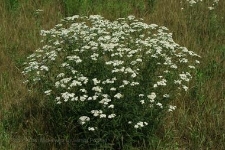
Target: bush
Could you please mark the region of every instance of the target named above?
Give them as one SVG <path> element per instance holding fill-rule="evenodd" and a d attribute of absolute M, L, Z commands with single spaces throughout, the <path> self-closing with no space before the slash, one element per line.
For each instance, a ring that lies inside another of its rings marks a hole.
<path fill-rule="evenodd" d="M 41 31 L 43 47 L 39 49 L 33 54 L 29 56 L 23 73 L 27 76 L 27 84 L 40 89 L 46 96 L 46 101 L 51 102 L 57 116 L 65 117 L 71 121 L 73 125 L 71 128 L 76 128 L 76 139 L 87 139 L 90 143 L 82 146 L 91 146 L 92 143 L 94 147 L 112 145 L 117 149 L 121 148 L 125 145 L 132 145 L 139 146 L 144 143 L 147 144 L 161 119 L 166 114 L 174 110 L 177 107 L 170 105 L 170 101 L 174 99 L 181 90 L 188 90 L 188 81 L 192 78 L 191 73 L 195 68 L 195 64 L 200 62 L 195 59 L 201 57 L 174 42 L 171 35 L 166 27 L 161 27 L 155 24 L 147 24 L 131 15 L 126 18 L 120 18 L 112 22 L 98 15 L 92 15 L 88 17 L 82 17 L 77 15 L 63 19 L 61 24 L 56 25 L 53 29 L 45 31 Z M 62 125 L 66 120 L 55 117 L 57 124 Z M 95 139 L 101 139 L 97 143 Z"/>

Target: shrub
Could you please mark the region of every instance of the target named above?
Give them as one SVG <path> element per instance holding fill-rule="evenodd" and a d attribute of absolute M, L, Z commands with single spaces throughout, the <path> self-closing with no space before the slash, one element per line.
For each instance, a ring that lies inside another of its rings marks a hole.
<path fill-rule="evenodd" d="M 177 107 L 170 105 L 170 101 L 174 99 L 181 90 L 188 90 L 188 81 L 192 78 L 191 73 L 194 70 L 200 56 L 174 42 L 171 35 L 166 27 L 153 24 L 149 25 L 131 15 L 126 18 L 120 18 L 115 21 L 109 21 L 98 15 L 92 15 L 88 17 L 74 16 L 63 19 L 61 24 L 56 25 L 53 29 L 41 31 L 43 47 L 37 50 L 29 57 L 23 72 L 26 76 L 28 85 L 34 86 L 46 95 L 46 101 L 50 101 L 56 103 L 51 107 L 58 108 L 63 105 L 61 115 L 69 115 L 76 129 L 77 138 L 84 139 L 102 139 L 101 142 L 94 142 L 94 146 L 108 145 L 113 144 L 116 149 L 122 148 L 125 144 L 137 146 L 144 143 L 148 143 L 149 139 L 154 132 L 162 116 L 174 110 Z"/>

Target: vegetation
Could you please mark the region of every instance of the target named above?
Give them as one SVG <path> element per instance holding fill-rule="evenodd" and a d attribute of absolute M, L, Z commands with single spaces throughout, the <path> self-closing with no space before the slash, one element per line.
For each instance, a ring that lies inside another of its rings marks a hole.
<path fill-rule="evenodd" d="M 32 84 L 28 86 L 22 82 L 27 79 L 23 73 L 25 67 L 23 63 L 27 61 L 27 56 L 34 53 L 36 49 L 42 47 L 40 31 L 52 29 L 62 19 L 69 16 L 76 15 L 87 16 L 95 14 L 100 15 L 107 19 L 113 21 L 119 18 L 127 18 L 130 14 L 142 19 L 148 24 L 156 24 L 160 26 L 166 26 L 173 35 L 174 41 L 194 52 L 201 56 L 200 62 L 193 74 L 192 79 L 188 84 L 189 90 L 180 94 L 176 94 L 171 101 L 169 105 L 174 105 L 178 108 L 170 113 L 166 113 L 151 134 L 151 138 L 144 142 L 134 145 L 130 144 L 123 145 L 123 149 L 221 149 L 225 149 L 225 124 L 224 120 L 225 110 L 225 92 L 224 88 L 225 84 L 225 36 L 224 1 L 208 1 L 198 2 L 191 4 L 184 0 L 176 0 L 172 1 L 164 0 L 159 1 L 145 0 L 136 1 L 132 0 L 123 1 L 109 0 L 86 0 L 82 1 L 74 0 L 63 0 L 59 1 L 47 0 L 31 1 L 23 0 L 19 1 L 15 0 L 4 0 L 0 5 L 0 9 L 1 13 L 0 18 L 1 22 L 0 27 L 0 114 L 0 149 L 73 149 L 80 144 L 87 145 L 91 142 L 78 133 L 82 130 L 79 125 L 76 125 L 74 120 L 79 118 L 82 114 L 79 116 L 70 115 L 75 113 L 70 108 L 71 105 L 55 105 L 46 94 L 42 94 L 39 90 L 45 91 L 49 89 L 51 85 Z M 102 137 L 93 137 L 94 143 L 101 143 Z M 86 72 L 86 76 L 95 69 L 94 67 Z M 184 70 L 187 66 L 184 65 L 179 69 Z M 72 135 L 79 138 L 72 139 Z M 165 94 L 162 89 L 159 90 Z M 175 91 L 169 93 L 175 93 Z"/>

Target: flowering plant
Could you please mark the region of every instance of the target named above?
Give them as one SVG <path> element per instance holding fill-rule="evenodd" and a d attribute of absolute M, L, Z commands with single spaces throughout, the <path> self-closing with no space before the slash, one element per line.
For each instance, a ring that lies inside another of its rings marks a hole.
<path fill-rule="evenodd" d="M 210 10 L 216 9 L 214 8 L 218 5 L 219 1 L 220 0 L 212 0 L 208 1 L 198 0 L 182 0 L 184 1 L 180 1 L 180 3 L 188 3 L 189 6 L 193 6 L 199 4 L 203 4 L 205 6 L 208 2 L 210 5 L 208 7 L 209 11 Z"/>
<path fill-rule="evenodd" d="M 159 117 L 168 112 L 173 111 L 176 107 L 168 103 L 175 98 L 178 91 L 188 89 L 188 83 L 192 77 L 191 73 L 200 56 L 174 42 L 171 35 L 166 27 L 153 24 L 149 25 L 131 15 L 126 18 L 120 18 L 115 21 L 109 21 L 98 15 L 92 15 L 88 17 L 77 15 L 63 19 L 61 24 L 56 25 L 53 29 L 40 31 L 43 38 L 42 42 L 44 46 L 28 57 L 25 68 L 23 72 L 27 77 L 28 84 L 34 85 L 38 85 L 49 100 L 59 105 L 68 105 L 73 110 L 75 121 L 78 123 L 85 138 L 101 138 L 106 139 L 106 143 L 124 143 L 134 141 L 132 140 L 140 141 L 148 138 L 151 134 Z"/>

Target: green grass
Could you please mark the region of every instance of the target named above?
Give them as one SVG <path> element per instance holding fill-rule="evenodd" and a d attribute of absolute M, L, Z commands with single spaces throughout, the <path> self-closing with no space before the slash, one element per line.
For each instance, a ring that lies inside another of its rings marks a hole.
<path fill-rule="evenodd" d="M 225 122 L 224 120 L 225 110 L 225 25 L 224 11 L 225 1 L 221 0 L 215 10 L 211 11 L 201 6 L 185 9 L 182 13 L 180 1 L 164 0 L 159 1 L 143 0 L 138 2 L 134 0 L 123 1 L 113 0 L 89 0 L 79 1 L 65 0 L 59 1 L 47 0 L 33 1 L 21 0 L 22 1 L 5 0 L 0 5 L 0 67 L 0 149 L 69 149 L 69 143 L 62 145 L 58 143 L 44 142 L 35 142 L 35 140 L 42 139 L 51 139 L 51 126 L 47 124 L 45 119 L 48 109 L 43 104 L 44 98 L 33 89 L 29 89 L 22 84 L 24 78 L 21 72 L 23 68 L 22 63 L 28 55 L 40 46 L 39 39 L 40 41 L 39 29 L 49 29 L 59 22 L 61 18 L 75 14 L 87 15 L 92 14 L 99 14 L 109 19 L 114 19 L 120 17 L 125 17 L 130 14 L 144 18 L 147 23 L 154 23 L 168 27 L 171 31 L 176 42 L 194 51 L 202 56 L 201 64 L 196 73 L 195 78 L 190 84 L 191 89 L 184 95 L 180 95 L 173 103 L 179 108 L 174 113 L 167 116 L 164 120 L 164 122 L 157 131 L 151 141 L 152 145 L 149 149 L 216 149 L 221 150 L 225 149 Z M 33 13 L 38 9 L 45 10 L 37 16 Z M 30 139 L 28 141 L 23 139 Z"/>

